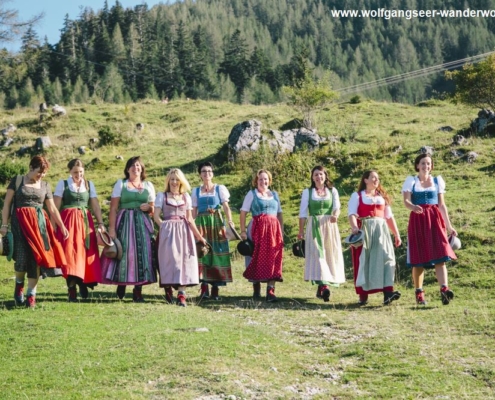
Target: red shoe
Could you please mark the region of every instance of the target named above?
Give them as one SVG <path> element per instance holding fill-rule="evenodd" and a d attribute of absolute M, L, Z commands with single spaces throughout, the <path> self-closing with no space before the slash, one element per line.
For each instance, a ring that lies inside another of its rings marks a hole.
<path fill-rule="evenodd" d="M 77 302 L 77 291 L 75 286 L 68 288 L 68 301 L 71 302 Z"/>
<path fill-rule="evenodd" d="M 416 299 L 416 303 L 419 305 L 426 305 L 427 303 L 425 299 L 424 292 L 424 290 L 422 289 L 416 289 L 415 293 Z"/>
<path fill-rule="evenodd" d="M 447 287 L 449 286 L 442 286 L 442 288 L 440 289 L 442 304 L 447 306 L 454 297 L 454 293 Z"/>
<path fill-rule="evenodd" d="M 187 306 L 186 301 L 186 296 L 184 292 L 180 291 L 177 297 L 177 305 L 182 307 L 186 307 Z"/>
<path fill-rule="evenodd" d="M 271 286 L 267 286 L 267 290 L 266 299 L 267 302 L 275 302 L 277 301 L 277 297 L 275 295 L 275 287 Z"/>
<path fill-rule="evenodd" d="M 24 293 L 24 282 L 20 283 L 16 282 L 15 286 L 14 297 L 15 301 L 17 305 L 21 305 L 24 304 L 25 300 Z"/>
<path fill-rule="evenodd" d="M 142 295 L 142 289 L 140 288 L 134 288 L 133 291 L 133 302 L 136 303 L 144 303 L 145 301 Z"/>
<path fill-rule="evenodd" d="M 253 283 L 253 299 L 256 300 L 260 299 L 261 297 L 261 283 L 257 282 L 258 283 Z"/>
<path fill-rule="evenodd" d="M 219 294 L 219 288 L 216 286 L 212 286 L 211 295 L 211 299 L 217 301 L 221 300 L 220 299 Z"/>
<path fill-rule="evenodd" d="M 200 299 L 209 299 L 210 297 L 208 284 L 206 283 L 201 283 L 201 288 L 200 286 L 201 291 L 200 295 Z"/>
<path fill-rule="evenodd" d="M 329 302 L 331 293 L 330 290 L 327 285 L 321 285 L 321 294 L 320 298 L 322 298 L 324 302 Z"/>
<path fill-rule="evenodd" d="M 321 294 L 322 288 L 323 285 L 318 285 L 317 291 L 316 293 L 316 297 L 321 299 L 322 297 L 322 292 Z"/>
<path fill-rule="evenodd" d="M 26 296 L 26 306 L 32 309 L 34 309 L 36 306 L 36 299 L 34 295 L 28 295 L 30 296 Z"/>
<path fill-rule="evenodd" d="M 173 291 L 172 287 L 166 287 L 165 290 L 165 298 L 167 303 L 172 304 L 173 302 Z"/>

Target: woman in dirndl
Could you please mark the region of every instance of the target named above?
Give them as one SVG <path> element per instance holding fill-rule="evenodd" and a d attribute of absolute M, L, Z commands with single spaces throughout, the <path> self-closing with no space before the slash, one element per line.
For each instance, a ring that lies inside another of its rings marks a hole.
<path fill-rule="evenodd" d="M 42 156 L 36 156 L 31 159 L 29 166 L 29 171 L 26 175 L 13 178 L 8 186 L 2 214 L 2 221 L 0 232 L 2 236 L 6 235 L 9 226 L 8 222 L 11 217 L 11 227 L 14 240 L 14 253 L 15 284 L 14 299 L 19 306 L 25 302 L 27 307 L 36 308 L 36 293 L 37 285 L 40 274 L 51 277 L 62 276 L 62 268 L 67 264 L 62 245 L 57 238 L 47 213 L 42 207 L 45 206 L 60 231 L 64 242 L 69 236 L 69 231 L 65 228 L 57 208 L 54 203 L 51 188 L 48 182 L 42 180 L 49 168 L 49 162 Z M 24 294 L 24 282 L 26 274 L 28 278 L 28 286 L 25 298 Z"/>
<path fill-rule="evenodd" d="M 381 185 L 377 171 L 370 170 L 365 172 L 360 181 L 357 192 L 352 194 L 348 204 L 348 216 L 352 233 L 357 235 L 359 230 L 363 230 L 363 246 L 351 248 L 354 271 L 355 292 L 359 295 L 358 305 L 363 305 L 367 304 L 369 294 L 383 292 L 384 296 L 383 304 L 387 305 L 401 297 L 400 291 L 394 291 L 395 268 L 396 264 L 394 248 L 401 245 L 401 240 L 397 225 L 390 206 L 391 201 L 389 196 Z M 394 236 L 394 241 L 391 240 L 390 229 Z"/>
<path fill-rule="evenodd" d="M 81 298 L 86 299 L 88 295 L 88 287 L 92 289 L 101 281 L 101 268 L 95 227 L 90 208 L 95 215 L 99 230 L 105 231 L 101 210 L 93 182 L 84 179 L 84 163 L 79 159 L 72 159 L 68 164 L 70 176 L 65 180 L 60 180 L 55 188 L 54 197 L 54 202 L 60 213 L 65 226 L 69 230 L 70 238 L 63 244 L 67 263 L 63 270 L 67 285 L 69 302 L 77 302 L 77 296 L 76 284 L 78 286 Z M 57 236 L 61 241 L 61 232 L 57 231 Z"/>
<path fill-rule="evenodd" d="M 154 214 L 154 220 L 159 227 L 158 246 L 158 259 L 160 282 L 160 286 L 165 288 L 165 297 L 168 304 L 173 302 L 173 288 L 178 289 L 177 302 L 178 306 L 186 307 L 186 287 L 199 285 L 199 275 L 197 251 L 194 238 L 206 245 L 206 241 L 196 227 L 192 214 L 192 204 L 190 195 L 187 193 L 191 188 L 181 169 L 174 168 L 169 171 L 165 179 L 165 190 L 157 195 Z"/>
<path fill-rule="evenodd" d="M 201 286 L 201 297 L 205 299 L 209 298 L 215 300 L 219 300 L 219 286 L 225 286 L 228 282 L 232 282 L 232 276 L 229 244 L 226 234 L 226 228 L 221 213 L 221 209 L 223 209 L 229 225 L 234 228 L 229 202 L 230 194 L 225 186 L 213 183 L 213 165 L 209 162 L 205 162 L 199 165 L 198 170 L 203 183 L 201 186 L 193 189 L 191 197 L 193 206 L 192 215 L 195 220 L 198 230 L 211 246 L 212 251 L 199 259 L 199 270 Z M 210 298 L 208 284 L 212 285 L 211 296 Z"/>
<path fill-rule="evenodd" d="M 257 299 L 261 298 L 261 283 L 267 283 L 266 302 L 273 302 L 278 301 L 275 292 L 275 282 L 282 282 L 283 235 L 283 219 L 281 205 L 278 193 L 269 188 L 272 183 L 272 174 L 268 171 L 260 168 L 253 178 L 252 185 L 255 189 L 249 191 L 245 197 L 241 208 L 240 217 L 241 238 L 246 241 L 247 237 L 254 242 L 253 256 L 247 259 L 248 264 L 243 276 L 253 283 L 253 298 Z M 246 217 L 250 211 L 253 218 L 246 230 Z"/>
<path fill-rule="evenodd" d="M 134 156 L 127 161 L 124 171 L 125 179 L 119 179 L 114 186 L 111 196 L 108 233 L 112 239 L 118 238 L 122 246 L 122 258 L 119 260 L 115 258 L 108 258 L 103 252 L 101 256 L 102 283 L 117 285 L 117 295 L 121 300 L 125 297 L 126 285 L 134 285 L 133 294 L 133 301 L 137 303 L 143 303 L 142 286 L 156 282 L 156 259 L 154 253 L 154 227 L 150 216 L 154 212 L 155 190 L 153 184 L 146 179 L 145 167 L 139 156 Z"/>
<path fill-rule="evenodd" d="M 410 176 L 406 178 L 402 190 L 405 207 L 411 211 L 408 226 L 407 264 L 412 270 L 412 275 L 415 288 L 416 302 L 421 305 L 426 305 L 423 287 L 425 269 L 435 269 L 436 278 L 440 286 L 440 296 L 443 304 L 447 306 L 454 297 L 454 292 L 448 287 L 448 277 L 446 262 L 457 258 L 449 243 L 448 235 L 457 236 L 457 232 L 451 224 L 444 198 L 445 188 L 445 182 L 441 176 L 434 177 L 430 174 L 433 169 L 433 161 L 430 154 L 422 154 L 417 156 L 414 163 L 417 176 Z"/>
<path fill-rule="evenodd" d="M 338 192 L 329 179 L 326 169 L 322 166 L 315 166 L 311 172 L 311 187 L 303 191 L 300 204 L 298 240 L 305 238 L 305 269 L 304 280 L 318 285 L 316 296 L 326 302 L 330 300 L 330 286 L 336 287 L 345 282 L 345 274 L 341 240 L 337 222 L 340 212 L 340 202 Z M 307 220 L 306 235 L 304 235 L 304 227 Z"/>

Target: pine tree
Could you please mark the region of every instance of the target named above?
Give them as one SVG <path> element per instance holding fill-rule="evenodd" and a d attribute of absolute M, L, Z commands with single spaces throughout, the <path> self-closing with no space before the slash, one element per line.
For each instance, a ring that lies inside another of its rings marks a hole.
<path fill-rule="evenodd" d="M 21 88 L 19 92 L 18 101 L 19 99 L 19 105 L 23 107 L 32 107 L 35 103 L 36 97 L 36 93 L 32 84 L 31 78 L 27 77 L 24 84 Z"/>

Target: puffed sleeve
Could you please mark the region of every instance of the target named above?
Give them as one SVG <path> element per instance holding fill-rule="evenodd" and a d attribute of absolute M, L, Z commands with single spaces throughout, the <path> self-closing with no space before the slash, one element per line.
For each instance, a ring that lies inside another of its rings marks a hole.
<path fill-rule="evenodd" d="M 162 207 L 164 199 L 164 194 L 163 192 L 159 192 L 156 197 L 155 202 L 155 207 L 162 209 Z"/>
<path fill-rule="evenodd" d="M 94 185 L 92 181 L 89 181 L 89 192 L 90 190 L 89 197 L 92 198 L 97 198 L 97 193 Z M 57 195 L 57 190 L 57 189 L 56 188 L 55 195 Z M 58 186 L 57 187 L 58 189 Z"/>
<path fill-rule="evenodd" d="M 446 185 L 444 180 L 440 175 L 438 176 L 437 177 L 438 189 L 439 189 L 438 193 L 442 194 L 446 192 L 445 187 L 446 189 Z"/>
<path fill-rule="evenodd" d="M 192 189 L 191 199 L 192 201 L 192 207 L 198 207 L 198 199 L 197 194 L 199 190 L 198 189 L 200 188 L 196 187 Z"/>
<path fill-rule="evenodd" d="M 357 192 L 354 192 L 349 200 L 348 205 L 348 216 L 354 215 L 358 215 L 359 197 Z"/>
<path fill-rule="evenodd" d="M 16 176 L 12 178 L 7 188 L 8 189 L 10 189 L 14 191 L 16 190 L 16 182 L 17 176 Z"/>
<path fill-rule="evenodd" d="M 192 210 L 192 204 L 191 195 L 190 197 L 189 193 L 185 193 L 184 195 L 186 203 L 186 210 Z"/>
<path fill-rule="evenodd" d="M 112 191 L 111 198 L 120 198 L 121 196 L 123 186 L 123 182 L 122 179 L 119 179 L 115 184 Z"/>
<path fill-rule="evenodd" d="M 154 186 L 151 181 L 146 181 L 147 189 L 149 194 L 148 197 L 148 203 L 150 203 L 155 202 L 156 196 L 156 194 Z"/>
<path fill-rule="evenodd" d="M 337 189 L 333 187 L 331 190 L 331 193 L 333 201 L 332 211 L 335 211 L 340 209 L 341 207 L 340 198 Z"/>
<path fill-rule="evenodd" d="M 402 188 L 402 193 L 407 192 L 412 192 L 413 187 L 415 182 L 415 177 L 413 176 L 408 176 L 405 181 Z"/>
<path fill-rule="evenodd" d="M 253 192 L 251 191 L 249 191 L 246 195 L 243 202 L 241 209 L 241 211 L 250 212 L 252 203 L 253 201 Z"/>
<path fill-rule="evenodd" d="M 54 196 L 61 197 L 63 197 L 64 187 L 64 180 L 59 180 L 57 184 L 55 189 Z"/>
<path fill-rule="evenodd" d="M 388 205 L 386 205 L 384 211 L 384 217 L 385 219 L 389 219 L 394 217 L 392 210 L 392 208 Z"/>
<path fill-rule="evenodd" d="M 304 189 L 302 193 L 301 199 L 300 206 L 299 218 L 306 218 L 308 217 L 309 197 L 309 191 L 308 189 Z"/>
<path fill-rule="evenodd" d="M 223 205 L 224 202 L 228 202 L 230 198 L 230 194 L 227 188 L 223 185 L 219 185 L 219 190 L 220 200 Z"/>

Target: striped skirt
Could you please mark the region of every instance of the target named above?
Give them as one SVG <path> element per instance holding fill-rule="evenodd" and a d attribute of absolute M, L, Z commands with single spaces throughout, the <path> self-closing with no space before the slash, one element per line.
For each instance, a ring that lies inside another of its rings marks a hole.
<path fill-rule="evenodd" d="M 116 228 L 117 237 L 122 244 L 123 255 L 121 260 L 107 258 L 103 253 L 100 259 L 102 270 L 102 283 L 109 284 L 128 285 L 126 284 L 140 285 L 153 283 L 157 281 L 156 274 L 156 259 L 153 253 L 154 250 L 152 242 L 153 232 L 153 227 L 151 219 L 139 209 L 122 209 L 117 213 Z"/>
<path fill-rule="evenodd" d="M 411 212 L 409 220 L 408 229 L 407 258 L 407 266 L 414 267 L 434 268 L 435 264 L 440 264 L 444 262 L 457 259 L 455 254 L 448 242 L 445 223 L 437 205 L 420 205 L 423 209 L 423 213 L 419 214 Z"/>
<path fill-rule="evenodd" d="M 322 255 L 319 251 L 316 240 L 313 236 L 313 217 L 309 217 L 306 229 L 305 244 L 306 242 L 305 253 L 305 264 L 304 281 L 323 281 L 335 284 L 340 284 L 345 282 L 345 273 L 343 256 L 340 235 L 337 223 L 330 223 L 330 215 L 315 216 L 319 224 L 319 229 L 322 245 Z"/>
<path fill-rule="evenodd" d="M 229 243 L 226 237 L 225 227 L 217 211 L 214 213 L 204 213 L 198 215 L 195 221 L 197 227 L 201 234 L 212 247 L 212 251 L 198 260 L 199 267 L 200 281 L 204 282 L 220 284 L 228 282 L 232 282 L 232 272 L 231 267 Z"/>

